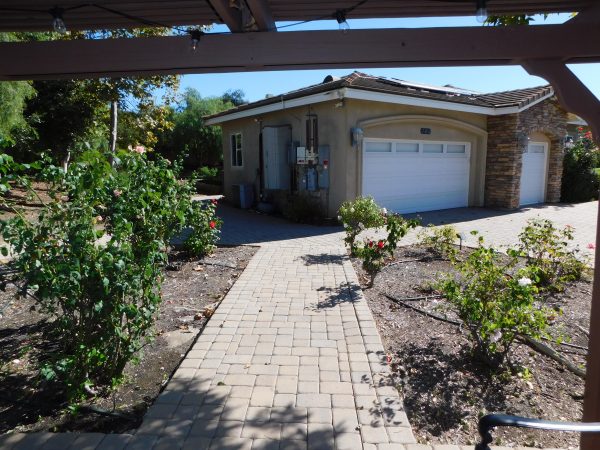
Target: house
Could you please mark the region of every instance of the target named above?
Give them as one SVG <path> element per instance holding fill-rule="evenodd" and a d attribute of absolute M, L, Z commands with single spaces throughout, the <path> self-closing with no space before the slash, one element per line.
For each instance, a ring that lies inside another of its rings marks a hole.
<path fill-rule="evenodd" d="M 280 207 L 294 195 L 309 195 L 318 200 L 328 216 L 333 217 L 342 202 L 360 196 L 372 195 L 380 205 L 395 212 L 404 213 L 470 206 L 512 209 L 525 205 L 560 201 L 563 152 L 567 127 L 567 114 L 559 105 L 551 85 L 487 94 L 481 94 L 449 86 L 435 87 L 355 72 L 342 78 L 326 77 L 322 83 L 248 104 L 208 117 L 206 124 L 222 126 L 224 155 L 224 188 L 226 197 L 238 197 L 240 190 L 253 191 L 256 199 L 273 203 Z"/>

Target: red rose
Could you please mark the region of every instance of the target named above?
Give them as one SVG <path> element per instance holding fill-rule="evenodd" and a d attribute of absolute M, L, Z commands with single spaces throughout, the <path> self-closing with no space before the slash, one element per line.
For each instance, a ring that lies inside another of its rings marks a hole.
<path fill-rule="evenodd" d="M 214 229 L 216 226 L 216 222 L 214 221 L 210 221 L 209 225 L 211 229 Z"/>
<path fill-rule="evenodd" d="M 378 245 L 377 243 L 379 249 L 383 249 L 384 245 L 384 241 L 380 240 L 378 243 Z"/>
<path fill-rule="evenodd" d="M 368 247 L 371 248 L 373 247 L 373 241 L 369 241 L 368 243 Z"/>

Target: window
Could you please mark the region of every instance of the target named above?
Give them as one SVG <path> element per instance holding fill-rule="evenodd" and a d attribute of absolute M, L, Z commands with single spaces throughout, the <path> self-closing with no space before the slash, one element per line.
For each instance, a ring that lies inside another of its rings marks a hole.
<path fill-rule="evenodd" d="M 370 152 L 377 153 L 385 152 L 390 153 L 392 149 L 392 145 L 391 142 L 367 142 L 366 145 L 366 152 Z"/>
<path fill-rule="evenodd" d="M 396 146 L 396 150 L 397 152 L 406 153 L 418 153 L 419 151 L 419 144 L 417 143 L 397 143 Z"/>
<path fill-rule="evenodd" d="M 462 144 L 448 144 L 447 147 L 447 153 L 452 154 L 464 154 L 466 151 L 466 145 Z"/>
<path fill-rule="evenodd" d="M 545 148 L 544 144 L 529 144 L 529 145 L 528 149 L 529 153 L 544 153 L 545 149 Z"/>
<path fill-rule="evenodd" d="M 436 153 L 440 154 L 443 153 L 443 144 L 423 144 L 423 152 L 426 153 Z"/>
<path fill-rule="evenodd" d="M 242 133 L 235 133 L 231 135 L 231 165 L 234 167 L 239 167 L 243 166 L 242 147 Z"/>

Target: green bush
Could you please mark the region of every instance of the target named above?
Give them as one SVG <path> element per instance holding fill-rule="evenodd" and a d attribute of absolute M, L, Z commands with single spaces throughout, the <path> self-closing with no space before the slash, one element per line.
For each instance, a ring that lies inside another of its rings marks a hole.
<path fill-rule="evenodd" d="M 354 247 L 356 256 L 362 260 L 362 267 L 370 276 L 369 287 L 372 287 L 376 276 L 385 265 L 385 261 L 387 257 L 393 257 L 399 241 L 413 228 L 419 225 L 419 221 L 414 219 L 408 220 L 399 215 L 392 214 L 384 217 L 386 227 L 387 235 L 386 239 L 376 241 L 370 240 L 366 240 L 362 245 Z"/>
<path fill-rule="evenodd" d="M 599 176 L 596 171 L 600 161 L 598 150 L 592 139 L 591 133 L 586 133 L 583 137 L 577 140 L 571 148 L 566 148 L 563 163 L 563 171 L 561 193 L 561 200 L 564 202 L 584 202 L 597 199 L 600 186 Z"/>
<path fill-rule="evenodd" d="M 221 178 L 222 172 L 218 167 L 213 167 L 203 166 L 194 173 L 195 178 L 199 181 L 205 183 L 209 184 L 220 185 L 222 181 Z"/>
<path fill-rule="evenodd" d="M 452 225 L 438 226 L 438 227 L 431 225 L 424 229 L 420 236 L 420 244 L 428 249 L 436 256 L 443 259 L 454 260 L 458 254 L 458 250 L 456 247 L 455 243 L 459 236 L 457 231 Z"/>
<path fill-rule="evenodd" d="M 526 268 L 517 270 L 512 276 L 508 274 L 516 265 L 516 258 L 509 257 L 508 263 L 503 263 L 503 257 L 492 248 L 484 246 L 480 237 L 480 245 L 464 261 L 455 263 L 459 276 L 450 276 L 441 282 L 439 287 L 449 301 L 469 332 L 477 352 L 485 362 L 494 367 L 502 365 L 515 340 L 518 335 L 526 335 L 535 338 L 545 336 L 551 310 L 536 305 L 537 288 L 530 278 L 530 271 Z"/>
<path fill-rule="evenodd" d="M 324 214 L 319 199 L 311 197 L 305 194 L 298 194 L 289 198 L 282 211 L 283 216 L 290 221 L 298 223 L 317 224 L 321 224 L 324 219 Z"/>
<path fill-rule="evenodd" d="M 375 202 L 372 197 L 360 197 L 352 201 L 347 201 L 342 204 L 338 212 L 338 219 L 343 225 L 346 235 L 344 240 L 349 248 L 352 255 L 356 255 L 356 247 L 355 240 L 359 233 L 365 229 L 381 227 L 385 224 L 385 214 Z"/>
<path fill-rule="evenodd" d="M 178 181 L 179 165 L 160 158 L 150 162 L 145 156 L 132 152 L 119 153 L 111 167 L 106 155 L 90 151 L 78 162 L 71 164 L 67 173 L 55 166 L 45 168 L 40 176 L 49 183 L 51 200 L 34 224 L 17 215 L 14 219 L 0 222 L 0 230 L 4 239 L 14 250 L 16 257 L 14 263 L 24 288 L 34 295 L 42 310 L 54 319 L 47 339 L 56 344 L 41 369 L 41 374 L 47 378 L 64 383 L 70 400 L 114 386 L 121 380 L 125 366 L 142 347 L 147 340 L 161 301 L 162 272 L 170 239 L 185 227 L 192 227 L 192 236 L 205 233 L 208 226 L 212 240 L 217 238 L 218 222 L 210 229 L 210 217 L 214 211 L 214 205 L 207 207 L 191 200 L 192 184 Z M 207 239 L 192 248 L 200 253 L 210 249 L 214 242 Z"/>
<path fill-rule="evenodd" d="M 557 229 L 549 219 L 533 219 L 528 221 L 526 226 L 519 235 L 519 243 L 516 250 L 520 256 L 524 257 L 536 284 L 541 288 L 552 291 L 562 291 L 565 283 L 580 279 L 586 271 L 586 265 L 576 257 L 578 250 L 569 249 L 569 244 L 573 239 L 573 227 L 567 226 L 562 229 Z"/>

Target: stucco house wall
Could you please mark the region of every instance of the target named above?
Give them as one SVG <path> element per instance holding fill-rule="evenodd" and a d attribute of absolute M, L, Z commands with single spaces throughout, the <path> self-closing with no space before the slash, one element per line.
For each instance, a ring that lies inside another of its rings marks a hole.
<path fill-rule="evenodd" d="M 356 126 L 363 128 L 365 137 L 416 139 L 437 141 L 441 140 L 470 142 L 471 146 L 471 170 L 469 200 L 469 206 L 483 206 L 487 133 L 485 129 L 486 119 L 484 115 L 402 105 L 396 105 L 345 98 L 341 107 L 338 100 L 269 113 L 257 117 L 240 119 L 222 124 L 223 136 L 225 194 L 228 199 L 233 196 L 232 185 L 244 183 L 253 184 L 256 196 L 260 191 L 260 181 L 259 138 L 261 127 L 292 125 L 292 140 L 305 144 L 305 118 L 309 112 L 318 116 L 320 145 L 330 145 L 330 186 L 327 198 L 322 199 L 328 215 L 334 217 L 342 201 L 362 195 L 362 148 L 352 147 L 350 139 L 350 129 Z M 230 136 L 234 133 L 242 133 L 243 167 L 233 167 L 231 163 Z M 426 137 L 420 134 L 421 127 L 429 127 L 433 132 Z"/>

